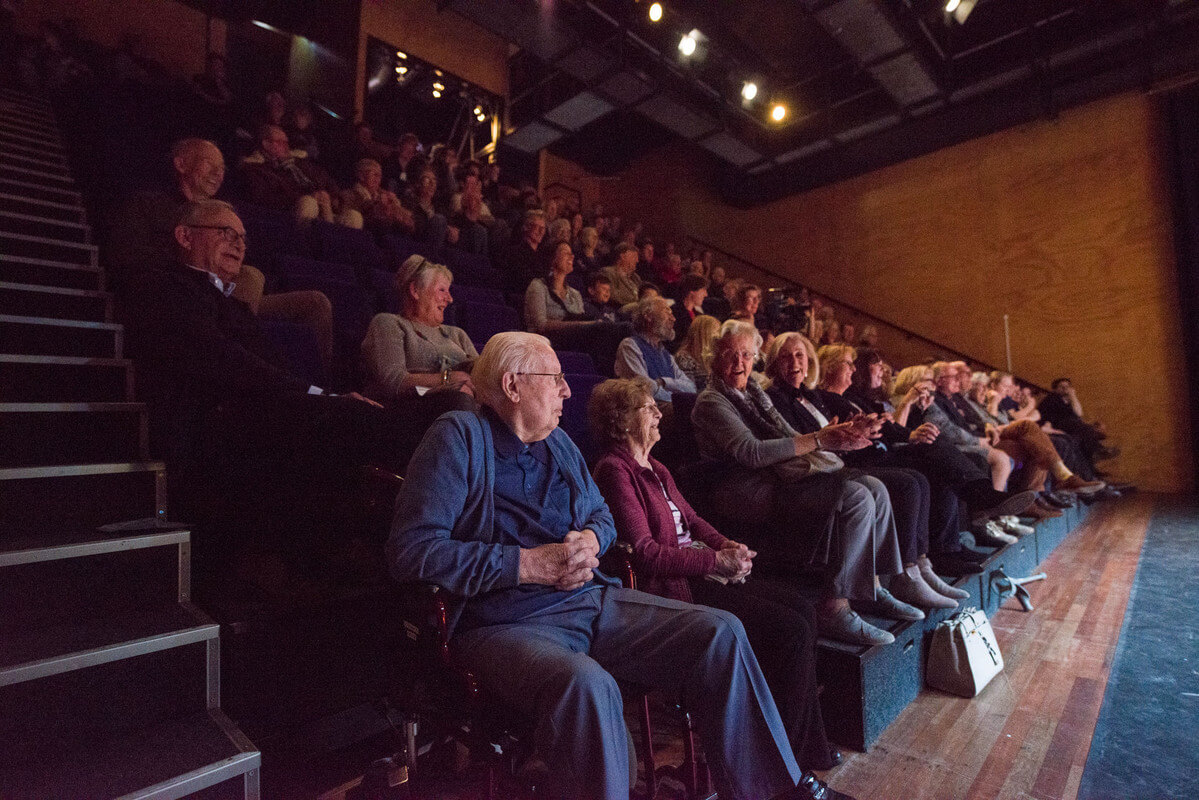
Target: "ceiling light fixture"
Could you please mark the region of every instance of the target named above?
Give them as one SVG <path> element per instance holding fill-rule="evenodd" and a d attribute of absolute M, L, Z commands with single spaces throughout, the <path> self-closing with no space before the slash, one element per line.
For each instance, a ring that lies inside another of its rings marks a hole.
<path fill-rule="evenodd" d="M 697 44 L 694 32 L 684 35 L 681 39 L 678 46 L 679 51 L 685 56 L 690 56 L 694 54 Z"/>
<path fill-rule="evenodd" d="M 650 6 L 648 14 L 649 18 L 652 22 L 657 22 L 661 20 L 663 15 L 663 11 L 661 3 L 655 2 Z"/>
<path fill-rule="evenodd" d="M 402 60 L 407 58 L 407 56 L 404 52 L 400 51 L 396 51 L 396 56 L 397 58 Z"/>
<path fill-rule="evenodd" d="M 957 10 L 961 3 L 961 0 L 948 0 L 945 6 L 946 13 L 952 13 Z"/>
<path fill-rule="evenodd" d="M 441 91 L 445 88 L 443 84 L 439 82 L 435 82 L 432 87 L 436 90 Z"/>
<path fill-rule="evenodd" d="M 757 96 L 758 90 L 757 84 L 751 81 L 746 81 L 742 87 L 741 94 L 745 101 L 752 101 Z"/>
<path fill-rule="evenodd" d="M 787 111 L 785 106 L 780 103 L 776 103 L 771 110 L 771 118 L 776 122 L 780 122 L 785 118 Z"/>
<path fill-rule="evenodd" d="M 441 91 L 435 89 L 435 90 L 432 91 L 432 96 L 435 98 L 440 98 L 441 96 Z"/>

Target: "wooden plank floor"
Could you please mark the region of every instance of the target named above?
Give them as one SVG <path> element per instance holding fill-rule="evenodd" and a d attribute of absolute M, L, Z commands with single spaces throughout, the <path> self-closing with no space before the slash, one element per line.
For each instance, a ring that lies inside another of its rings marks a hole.
<path fill-rule="evenodd" d="M 967 700 L 926 689 L 885 732 L 868 754 L 846 753 L 845 764 L 823 775 L 833 786 L 862 800 L 1026 800 L 1074 800 L 1102 701 L 1153 504 L 1151 496 L 1135 495 L 1101 506 L 1041 564 L 1049 580 L 1028 585 L 1035 611 L 1025 614 L 1012 599 L 991 620 L 1005 660 L 1005 669 L 978 698 Z"/>

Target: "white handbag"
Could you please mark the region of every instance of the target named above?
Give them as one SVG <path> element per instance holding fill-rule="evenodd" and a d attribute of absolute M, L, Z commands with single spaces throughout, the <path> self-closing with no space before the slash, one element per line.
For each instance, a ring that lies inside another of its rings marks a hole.
<path fill-rule="evenodd" d="M 967 608 L 942 622 L 935 628 L 927 660 L 926 679 L 929 686 L 961 696 L 971 698 L 977 696 L 1005 665 L 991 626 L 984 612 L 975 608 Z"/>

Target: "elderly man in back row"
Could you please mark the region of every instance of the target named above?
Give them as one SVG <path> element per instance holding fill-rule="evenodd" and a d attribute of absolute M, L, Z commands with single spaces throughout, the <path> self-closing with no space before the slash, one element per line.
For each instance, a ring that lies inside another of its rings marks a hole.
<path fill-rule="evenodd" d="M 388 551 L 389 566 L 396 580 L 434 582 L 454 594 L 452 655 L 476 674 L 489 695 L 536 720 L 536 746 L 551 768 L 551 796 L 627 799 L 630 769 L 618 678 L 677 692 L 685 687 L 722 798 L 820 797 L 809 789 L 795 787 L 801 778 L 776 707 L 740 623 L 730 614 L 629 590 L 597 572 L 598 558 L 616 538 L 612 516 L 587 470 L 581 453 L 557 424 L 570 390 L 548 340 L 535 334 L 508 331 L 490 339 L 471 373 L 483 412 L 450 411 L 433 424 L 415 454 L 399 496 Z"/>
<path fill-rule="evenodd" d="M 683 372 L 664 344 L 676 338 L 675 318 L 667 301 L 657 296 L 647 296 L 637 303 L 631 316 L 635 335 L 625 338 L 617 348 L 614 371 L 617 378 L 645 377 L 655 383 L 654 399 L 660 403 L 669 403 L 674 392 L 693 393 L 697 391 L 694 381 Z"/>

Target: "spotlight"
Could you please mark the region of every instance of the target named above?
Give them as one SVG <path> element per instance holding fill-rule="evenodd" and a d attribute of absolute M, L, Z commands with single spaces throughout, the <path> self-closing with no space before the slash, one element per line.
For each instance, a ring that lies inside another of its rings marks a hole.
<path fill-rule="evenodd" d="M 486 119 L 485 115 L 481 113 L 477 114 L 476 115 L 476 119 L 480 122 L 484 122 Z"/>
<path fill-rule="evenodd" d="M 435 98 L 440 98 L 442 95 L 440 90 L 433 90 L 431 95 Z"/>
<path fill-rule="evenodd" d="M 444 85 L 440 82 L 436 82 L 433 84 L 433 88 L 438 91 L 441 91 L 445 89 Z"/>
<path fill-rule="evenodd" d="M 649 18 L 652 22 L 657 22 L 661 20 L 663 13 L 663 11 L 661 3 L 655 2 L 650 6 L 648 14 Z"/>
<path fill-rule="evenodd" d="M 477 106 L 473 109 L 473 113 L 477 116 L 479 116 L 483 114 L 481 106 Z"/>
<path fill-rule="evenodd" d="M 405 75 L 408 70 L 408 68 L 404 66 L 399 66 L 401 67 L 397 67 L 397 72 L 401 75 Z"/>
<path fill-rule="evenodd" d="M 961 0 L 948 0 L 945 6 L 946 13 L 952 13 L 957 10 L 961 3 Z"/>
<path fill-rule="evenodd" d="M 407 58 L 407 54 L 401 51 L 396 51 L 396 56 L 397 58 L 402 60 Z"/>
<path fill-rule="evenodd" d="M 681 38 L 678 47 L 679 51 L 685 56 L 690 56 L 694 54 L 697 44 L 695 37 L 693 33 L 688 33 Z"/>
<path fill-rule="evenodd" d="M 440 70 L 434 70 L 434 73 L 436 77 L 443 77 L 444 73 Z"/>
<path fill-rule="evenodd" d="M 751 81 L 746 81 L 743 86 L 741 93 L 743 98 L 747 101 L 752 101 L 757 96 L 758 88 L 757 84 Z"/>
<path fill-rule="evenodd" d="M 786 117 L 786 107 L 780 103 L 776 103 L 771 110 L 771 117 L 776 122 L 780 122 Z"/>

